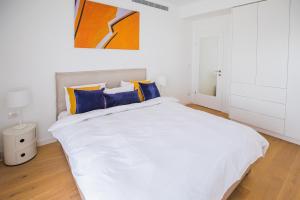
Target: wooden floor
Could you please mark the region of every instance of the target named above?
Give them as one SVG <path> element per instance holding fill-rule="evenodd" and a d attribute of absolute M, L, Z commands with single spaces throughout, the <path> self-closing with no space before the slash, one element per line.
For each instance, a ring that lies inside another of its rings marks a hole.
<path fill-rule="evenodd" d="M 54 143 L 52 144 L 46 145 L 39 148 L 37 156 L 32 160 L 22 165 L 11 167 L 4 166 L 2 162 L 0 165 L 0 200 L 75 200 L 79 200 L 80 198 L 75 184 L 63 152 L 59 143 Z"/>
<path fill-rule="evenodd" d="M 188 104 L 187 106 L 194 109 L 200 110 L 205 112 L 210 113 L 214 115 L 216 115 L 221 117 L 226 118 L 228 119 L 229 115 L 226 113 L 224 113 L 219 111 L 213 110 L 208 108 L 193 104 Z"/>
<path fill-rule="evenodd" d="M 31 161 L 22 165 L 13 167 L 8 167 L 0 163 L 0 200 L 45 200 L 49 199 L 58 200 L 76 200 L 80 198 L 62 150 L 58 143 L 53 143 L 39 148 L 37 156 Z M 265 158 L 258 161 L 253 168 L 249 175 L 247 175 L 240 185 L 231 196 L 228 200 L 300 200 L 300 146 L 283 141 L 269 136 L 265 136 L 270 143 L 270 147 Z M 227 118 L 226 114 L 198 106 L 190 105 L 190 107 L 212 113 Z"/>

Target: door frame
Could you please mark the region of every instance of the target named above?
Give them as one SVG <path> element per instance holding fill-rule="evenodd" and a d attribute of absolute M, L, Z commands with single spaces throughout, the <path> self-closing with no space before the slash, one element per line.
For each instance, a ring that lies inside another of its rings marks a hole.
<path fill-rule="evenodd" d="M 196 104 L 224 112 L 228 113 L 230 98 L 229 100 L 230 88 L 230 84 L 231 48 L 232 33 L 231 26 L 231 12 L 229 12 L 224 15 L 217 16 L 201 19 L 193 23 L 192 32 L 193 36 L 192 37 L 192 76 L 191 99 L 192 103 Z M 206 98 L 202 98 L 200 103 L 197 93 L 199 66 L 198 56 L 199 50 L 199 44 L 196 42 L 200 40 L 201 35 L 206 36 L 217 36 L 221 38 L 222 65 L 218 66 L 222 69 L 222 76 L 223 77 L 219 78 L 218 89 L 221 90 L 220 98 L 218 103 L 214 105 L 215 100 L 211 99 L 217 97 L 207 96 Z M 201 28 L 206 30 L 211 29 L 210 31 L 215 33 L 209 35 L 208 33 L 202 34 L 199 33 Z"/>

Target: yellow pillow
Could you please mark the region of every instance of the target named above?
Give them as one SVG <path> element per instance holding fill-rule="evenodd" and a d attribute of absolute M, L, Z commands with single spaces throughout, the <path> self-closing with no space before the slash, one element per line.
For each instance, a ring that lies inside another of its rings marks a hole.
<path fill-rule="evenodd" d="M 72 114 L 72 115 L 76 113 L 76 101 L 75 92 L 74 94 L 75 89 L 78 90 L 83 90 L 90 91 L 102 89 L 101 88 L 100 84 L 99 86 L 84 87 L 76 88 L 66 88 L 69 96 L 70 108 L 70 114 Z"/>
<path fill-rule="evenodd" d="M 134 84 L 134 90 L 138 90 L 138 95 L 141 102 L 145 100 L 143 99 L 145 99 L 140 87 L 139 83 L 143 83 L 148 84 L 146 83 L 151 83 L 151 81 L 149 80 L 142 80 L 140 81 L 134 80 L 129 81 Z"/>

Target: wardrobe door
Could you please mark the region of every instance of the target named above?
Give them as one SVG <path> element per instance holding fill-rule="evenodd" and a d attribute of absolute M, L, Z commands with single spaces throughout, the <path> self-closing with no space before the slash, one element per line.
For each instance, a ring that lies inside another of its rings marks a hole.
<path fill-rule="evenodd" d="M 269 0 L 261 2 L 239 7 L 233 9 L 233 42 L 231 100 L 231 105 L 230 118 L 277 134 L 284 134 L 286 111 L 286 92 L 287 74 L 288 52 L 289 28 L 289 0 Z"/>
<path fill-rule="evenodd" d="M 257 76 L 256 80 L 258 85 L 270 87 L 286 88 L 287 78 L 288 53 L 289 33 L 289 10 L 290 4 L 289 0 L 269 0 L 258 3 L 258 30 L 257 63 Z"/>
<path fill-rule="evenodd" d="M 287 108 L 286 123 L 286 127 L 285 134 L 289 137 L 297 139 L 300 143 L 300 0 L 291 0 L 291 28 L 290 51 L 290 56 L 288 80 L 287 99 Z"/>
<path fill-rule="evenodd" d="M 256 68 L 256 64 L 257 58 L 256 60 L 257 48 L 257 16 L 258 4 L 253 4 L 245 6 L 237 7 L 233 9 L 233 36 L 232 69 L 232 82 L 246 83 L 253 84 L 255 83 Z"/>

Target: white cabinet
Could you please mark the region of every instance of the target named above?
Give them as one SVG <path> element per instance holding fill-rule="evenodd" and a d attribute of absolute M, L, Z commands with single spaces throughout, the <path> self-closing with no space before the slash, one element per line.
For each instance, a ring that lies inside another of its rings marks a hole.
<path fill-rule="evenodd" d="M 294 138 L 300 142 L 300 0 L 291 0 L 291 28 L 290 47 L 289 56 L 290 58 L 288 74 L 288 79 L 287 100 L 286 126 L 285 135 L 291 138 Z"/>
<path fill-rule="evenodd" d="M 246 124 L 252 125 L 254 127 L 262 129 L 273 132 L 274 133 L 283 133 L 284 129 L 284 120 L 268 116 L 260 114 L 255 112 L 251 112 L 246 110 L 234 108 L 232 108 L 231 112 L 231 116 L 232 118 L 242 122 Z"/>
<path fill-rule="evenodd" d="M 233 42 L 232 69 L 231 100 L 230 117 L 235 120 L 251 125 L 283 139 L 300 144 L 300 0 L 268 0 L 261 2 L 234 8 L 233 11 Z"/>
<path fill-rule="evenodd" d="M 286 88 L 287 76 L 288 54 L 289 32 L 289 6 L 290 8 L 289 0 L 269 0 L 258 3 L 258 30 L 257 53 L 257 71 L 256 84 L 262 86 L 282 88 Z"/>
<path fill-rule="evenodd" d="M 231 94 L 246 97 L 250 99 L 257 99 L 263 101 L 272 102 L 281 104 L 285 104 L 286 102 L 286 89 L 267 87 L 262 87 L 257 85 L 251 84 L 232 83 L 231 86 Z"/>
<path fill-rule="evenodd" d="M 6 165 L 18 165 L 23 163 L 31 159 L 37 154 L 36 141 L 36 124 L 32 123 L 28 124 L 26 124 L 26 128 L 20 129 L 13 127 L 8 128 L 3 131 L 4 156 L 4 161 Z"/>
<path fill-rule="evenodd" d="M 242 109 L 259 114 L 275 118 L 281 119 L 285 119 L 285 105 L 266 101 L 261 101 L 261 100 L 244 97 L 233 95 L 231 97 L 231 105 L 236 108 Z"/>
<path fill-rule="evenodd" d="M 289 12 L 290 4 L 289 0 L 269 0 L 234 8 L 233 11 L 233 36 L 232 69 L 231 100 L 230 118 L 253 126 L 259 128 L 278 134 L 283 135 L 284 131 L 286 114 L 286 91 L 288 64 L 289 18 Z"/>
<path fill-rule="evenodd" d="M 257 18 L 258 4 L 252 4 L 250 5 L 244 6 L 233 9 L 233 45 L 232 52 L 233 50 L 232 69 L 232 79 L 234 82 L 247 83 L 254 84 L 255 82 L 256 69 L 257 45 Z"/>

